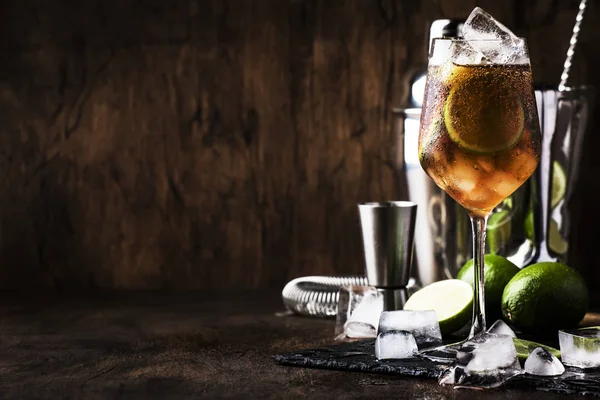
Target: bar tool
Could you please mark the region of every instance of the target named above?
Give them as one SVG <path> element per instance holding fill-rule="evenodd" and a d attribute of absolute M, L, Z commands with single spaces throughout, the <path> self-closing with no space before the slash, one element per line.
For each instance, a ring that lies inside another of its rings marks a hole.
<path fill-rule="evenodd" d="M 586 0 L 581 0 L 558 87 L 546 87 L 536 93 L 543 139 L 541 161 L 536 176 L 539 190 L 538 203 L 539 217 L 536 222 L 540 233 L 536 238 L 539 250 L 536 261 L 558 261 L 579 269 L 584 262 L 574 250 L 572 245 L 576 239 L 578 224 L 581 218 L 582 203 L 587 200 L 576 194 L 585 145 L 587 138 L 595 91 L 592 87 L 584 85 L 576 86 L 568 86 L 572 63 L 587 4 Z"/>
<path fill-rule="evenodd" d="M 396 201 L 392 202 L 380 202 L 362 203 L 358 205 L 360 217 L 364 251 L 366 275 L 368 284 L 375 287 L 382 294 L 384 311 L 402 309 L 408 297 L 407 288 L 409 283 L 414 249 L 414 234 L 417 212 L 417 204 L 406 201 Z"/>
<path fill-rule="evenodd" d="M 560 83 L 558 87 L 559 91 L 564 91 L 567 87 L 568 80 L 570 75 L 570 70 L 577 43 L 587 4 L 587 0 L 581 0 L 580 3 L 578 12 L 576 16 L 576 21 L 573 28 L 569 47 L 567 52 L 567 56 L 564 62 L 563 67 L 563 71 L 561 75 L 561 79 Z"/>
<path fill-rule="evenodd" d="M 282 297 L 285 308 L 292 313 L 305 316 L 322 318 L 333 317 L 337 315 L 340 288 L 347 286 L 363 286 L 367 285 L 367 279 L 363 276 L 307 276 L 293 279 L 287 283 L 282 291 Z"/>

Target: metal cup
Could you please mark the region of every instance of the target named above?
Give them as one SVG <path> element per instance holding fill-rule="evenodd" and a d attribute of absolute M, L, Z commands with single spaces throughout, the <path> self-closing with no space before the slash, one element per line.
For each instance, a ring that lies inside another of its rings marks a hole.
<path fill-rule="evenodd" d="M 382 292 L 384 300 L 384 310 L 401 310 L 408 297 L 407 288 L 410 279 L 414 248 L 414 235 L 417 211 L 417 203 L 405 201 L 396 201 L 394 202 L 382 202 L 362 203 L 358 205 L 360 217 L 365 259 L 365 268 L 368 284 L 377 288 Z"/>

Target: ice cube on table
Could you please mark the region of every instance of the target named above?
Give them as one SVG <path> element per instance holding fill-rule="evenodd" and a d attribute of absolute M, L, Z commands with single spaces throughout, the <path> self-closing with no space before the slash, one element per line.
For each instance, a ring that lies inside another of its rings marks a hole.
<path fill-rule="evenodd" d="M 397 310 L 393 311 L 385 311 L 381 312 L 378 325 L 377 334 L 389 331 L 405 331 L 411 333 L 414 337 L 419 348 L 442 344 L 442 337 L 436 313 L 432 310 L 421 311 L 403 310 Z"/>
<path fill-rule="evenodd" d="M 493 371 L 499 369 L 509 369 L 517 367 L 520 369 L 520 365 L 518 361 L 517 354 L 512 338 L 506 335 L 490 334 L 484 334 L 475 337 L 470 340 L 468 344 L 460 348 L 457 357 L 459 358 L 463 357 L 467 362 L 465 366 L 465 370 L 475 372 L 480 372 Z"/>
<path fill-rule="evenodd" d="M 529 374 L 541 376 L 557 376 L 562 374 L 566 370 L 560 360 L 543 347 L 538 347 L 533 350 L 524 363 L 524 371 Z"/>
<path fill-rule="evenodd" d="M 376 337 L 376 328 L 371 323 L 360 321 L 348 321 L 345 325 L 345 335 L 349 338 L 357 339 L 366 338 L 371 338 Z"/>
<path fill-rule="evenodd" d="M 487 333 L 497 334 L 502 335 L 506 335 L 515 338 L 517 337 L 513 330 L 502 320 L 500 319 L 496 321 L 487 329 Z"/>
<path fill-rule="evenodd" d="M 440 375 L 439 381 L 440 385 L 454 385 L 460 387 L 473 387 L 490 388 L 500 386 L 513 377 L 523 373 L 512 338 L 507 335 L 492 334 L 484 332 L 462 343 L 458 350 L 455 363 Z"/>
<path fill-rule="evenodd" d="M 353 308 L 343 325 L 343 330 L 345 335 L 350 338 L 375 338 L 380 315 L 383 308 L 383 296 L 374 288 L 365 288 L 354 300 Z"/>
<path fill-rule="evenodd" d="M 410 332 L 395 330 L 389 330 L 378 334 L 375 343 L 375 355 L 378 360 L 389 359 L 402 359 L 415 358 L 418 354 L 418 348 L 414 337 Z"/>
<path fill-rule="evenodd" d="M 594 327 L 592 328 L 586 328 L 571 330 L 559 330 L 559 343 L 561 354 L 561 360 L 564 365 L 576 367 L 583 369 L 589 369 L 600 368 L 600 327 Z"/>
<path fill-rule="evenodd" d="M 369 286 L 353 285 L 349 285 L 347 286 L 342 286 L 338 292 L 338 297 L 336 319 L 334 334 L 334 340 L 339 341 L 344 341 L 348 339 L 345 330 L 345 325 L 349 318 L 363 298 L 367 292 L 376 292 L 375 288 Z"/>

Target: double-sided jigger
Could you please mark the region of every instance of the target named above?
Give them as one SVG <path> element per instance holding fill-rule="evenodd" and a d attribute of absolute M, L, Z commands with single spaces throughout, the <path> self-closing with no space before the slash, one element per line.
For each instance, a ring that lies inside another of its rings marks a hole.
<path fill-rule="evenodd" d="M 409 201 L 395 201 L 393 202 L 376 202 L 362 203 L 358 205 L 360 217 L 365 259 L 366 276 L 369 285 L 377 288 L 383 296 L 384 306 L 384 311 L 401 310 L 408 297 L 407 287 L 410 278 L 414 247 L 414 235 L 417 211 L 417 204 Z"/>

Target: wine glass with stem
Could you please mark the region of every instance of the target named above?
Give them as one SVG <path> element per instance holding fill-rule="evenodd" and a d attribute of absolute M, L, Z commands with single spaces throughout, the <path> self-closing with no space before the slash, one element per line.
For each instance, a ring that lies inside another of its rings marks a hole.
<path fill-rule="evenodd" d="M 540 160 L 540 133 L 531 68 L 525 40 L 521 39 L 514 43 L 514 53 L 506 61 L 496 49 L 506 44 L 499 40 L 471 41 L 459 38 L 438 38 L 433 40 L 429 58 L 424 101 L 422 108 L 419 137 L 419 157 L 421 165 L 430 178 L 469 213 L 472 229 L 474 272 L 474 298 L 473 315 L 469 338 L 486 331 L 484 280 L 484 257 L 487 220 L 494 208 L 521 186 L 534 172 Z M 483 57 L 475 49 L 484 48 L 492 55 Z"/>

